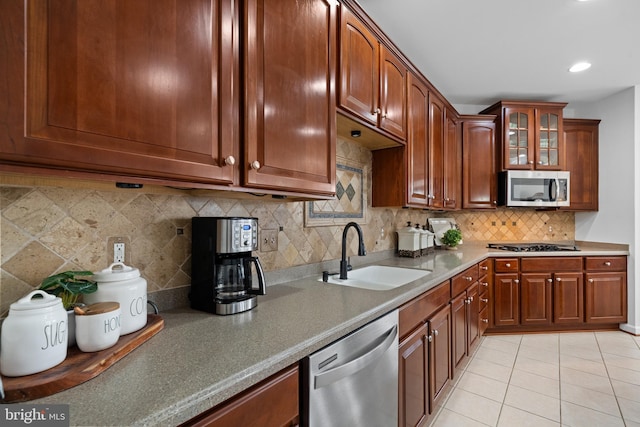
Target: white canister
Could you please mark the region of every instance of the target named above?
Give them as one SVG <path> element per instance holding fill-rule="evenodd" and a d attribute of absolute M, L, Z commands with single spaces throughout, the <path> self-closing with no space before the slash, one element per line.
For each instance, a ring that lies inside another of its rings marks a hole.
<path fill-rule="evenodd" d="M 121 326 L 121 312 L 119 303 L 115 302 L 103 302 L 75 308 L 76 342 L 79 349 L 84 352 L 94 352 L 109 348 L 116 344 L 120 336 Z"/>
<path fill-rule="evenodd" d="M 144 327 L 147 322 L 147 281 L 141 277 L 139 269 L 128 266 L 122 263 L 113 263 L 107 268 L 94 273 L 94 280 L 99 284 L 96 292 L 83 295 L 83 301 L 88 304 L 113 301 L 120 303 L 121 317 L 121 328 L 120 335 L 125 335 L 136 331 Z"/>
<path fill-rule="evenodd" d="M 411 223 L 409 221 L 406 226 L 398 231 L 398 255 L 402 257 L 409 257 L 413 258 L 421 256 L 420 241 L 420 233 L 418 229 L 411 227 Z"/>
<path fill-rule="evenodd" d="M 0 349 L 0 371 L 3 375 L 11 377 L 29 375 L 47 370 L 63 362 L 67 356 L 68 324 L 68 316 L 60 298 L 49 294 L 41 290 L 35 290 L 11 305 L 8 316 L 3 322 L 2 327 Z M 32 298 L 38 294 L 43 298 Z"/>

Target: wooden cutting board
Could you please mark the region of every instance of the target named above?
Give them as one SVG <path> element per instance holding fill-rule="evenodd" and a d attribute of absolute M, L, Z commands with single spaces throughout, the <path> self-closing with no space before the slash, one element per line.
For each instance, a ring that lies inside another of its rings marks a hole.
<path fill-rule="evenodd" d="M 75 345 L 69 348 L 66 359 L 60 364 L 43 372 L 21 377 L 10 377 L 2 376 L 5 394 L 5 398 L 1 402 L 7 403 L 23 402 L 48 396 L 73 387 L 94 378 L 159 332 L 164 326 L 164 321 L 159 315 L 149 314 L 146 326 L 140 330 L 121 337 L 113 347 L 97 352 L 86 353 L 79 350 Z"/>

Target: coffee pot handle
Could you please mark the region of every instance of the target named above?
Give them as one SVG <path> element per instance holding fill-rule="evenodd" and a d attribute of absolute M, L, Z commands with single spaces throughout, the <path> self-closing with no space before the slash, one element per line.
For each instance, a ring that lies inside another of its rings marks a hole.
<path fill-rule="evenodd" d="M 256 268 L 256 272 L 258 277 L 258 289 L 252 288 L 247 291 L 248 294 L 261 295 L 265 295 L 266 291 L 264 273 L 260 262 L 257 257 L 250 257 L 246 259 L 247 265 L 250 271 L 249 263 L 254 263 Z"/>

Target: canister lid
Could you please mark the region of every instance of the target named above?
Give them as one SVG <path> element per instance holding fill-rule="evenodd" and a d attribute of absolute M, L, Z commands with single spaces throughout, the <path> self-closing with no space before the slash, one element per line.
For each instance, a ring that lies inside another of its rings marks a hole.
<path fill-rule="evenodd" d="M 120 303 L 113 301 L 108 302 L 101 302 L 83 306 L 78 306 L 74 307 L 75 314 L 80 315 L 94 315 L 106 313 L 120 309 Z"/>
<path fill-rule="evenodd" d="M 13 303 L 9 306 L 11 311 L 18 311 L 35 310 L 58 306 L 62 308 L 62 299 L 41 290 L 35 290 L 24 297 Z M 36 295 L 39 295 L 43 298 L 32 298 Z"/>
<path fill-rule="evenodd" d="M 109 267 L 98 272 L 94 272 L 94 280 L 98 282 L 112 282 L 128 280 L 133 279 L 140 277 L 140 273 L 139 269 L 133 267 L 127 266 L 123 263 L 112 263 Z"/>

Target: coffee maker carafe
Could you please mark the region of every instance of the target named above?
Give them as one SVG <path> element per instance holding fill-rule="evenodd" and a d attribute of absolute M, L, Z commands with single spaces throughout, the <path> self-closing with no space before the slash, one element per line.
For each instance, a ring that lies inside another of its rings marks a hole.
<path fill-rule="evenodd" d="M 193 217 L 192 222 L 192 280 L 190 298 L 192 308 L 222 315 L 228 315 L 250 310 L 257 305 L 257 296 L 266 294 L 264 275 L 259 259 L 251 255 L 258 247 L 258 218 L 224 217 Z M 259 283 L 254 286 L 254 270 Z"/>

